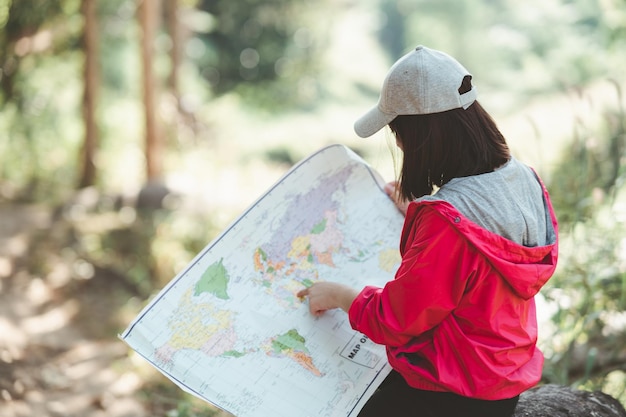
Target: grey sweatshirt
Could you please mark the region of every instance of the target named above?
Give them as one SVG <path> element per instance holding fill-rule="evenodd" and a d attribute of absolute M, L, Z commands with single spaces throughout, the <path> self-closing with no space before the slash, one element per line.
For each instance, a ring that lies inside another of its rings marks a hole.
<path fill-rule="evenodd" d="M 471 221 L 490 231 L 526 247 L 542 246 L 552 242 L 555 238 L 548 210 L 545 204 L 541 185 L 533 170 L 512 157 L 507 163 L 493 172 L 477 175 L 453 179 L 438 190 L 434 195 L 421 197 L 417 200 L 443 200 L 451 204 Z"/>

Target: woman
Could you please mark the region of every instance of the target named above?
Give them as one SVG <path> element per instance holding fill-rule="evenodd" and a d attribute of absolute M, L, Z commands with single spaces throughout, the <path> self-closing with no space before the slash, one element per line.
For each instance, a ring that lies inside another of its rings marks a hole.
<path fill-rule="evenodd" d="M 329 309 L 340 308 L 347 312 L 352 326 L 375 342 L 386 346 L 389 363 L 394 369 L 361 411 L 360 417 L 389 415 L 400 416 L 512 416 L 520 393 L 535 385 L 541 377 L 543 357 L 537 346 L 537 326 L 534 296 L 554 272 L 557 260 L 557 223 L 546 189 L 534 171 L 511 156 L 505 140 L 492 119 L 477 101 L 470 75 L 464 67 L 445 53 L 420 46 L 403 57 L 392 66 L 384 81 L 378 105 L 356 122 L 355 130 L 359 136 L 367 138 L 388 124 L 404 154 L 399 181 L 388 184 L 386 190 L 406 216 L 400 242 L 402 261 L 394 279 L 381 288 L 353 289 L 337 283 L 321 282 L 301 291 L 298 296 L 308 297 L 310 313 L 318 315 Z"/>

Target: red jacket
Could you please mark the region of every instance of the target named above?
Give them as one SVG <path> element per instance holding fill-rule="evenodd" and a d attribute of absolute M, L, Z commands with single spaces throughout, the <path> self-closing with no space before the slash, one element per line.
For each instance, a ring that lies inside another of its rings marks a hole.
<path fill-rule="evenodd" d="M 383 288 L 365 287 L 350 306 L 349 317 L 352 327 L 368 336 L 374 342 L 386 345 L 389 364 L 404 377 L 409 385 L 424 390 L 453 392 L 468 397 L 489 400 L 512 398 L 536 384 L 541 377 L 543 356 L 537 347 L 537 326 L 534 296 L 554 272 L 557 260 L 557 223 L 547 192 L 543 189 L 554 232 L 554 242 L 546 246 L 524 247 L 480 227 L 466 218 L 450 204 L 443 201 L 426 201 L 410 203 L 400 243 L 402 261 L 394 279 Z"/>

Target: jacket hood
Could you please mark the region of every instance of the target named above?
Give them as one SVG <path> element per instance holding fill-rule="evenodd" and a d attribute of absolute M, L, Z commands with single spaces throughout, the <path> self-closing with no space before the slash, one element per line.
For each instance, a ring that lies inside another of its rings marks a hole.
<path fill-rule="evenodd" d="M 417 209 L 427 206 L 439 212 L 478 251 L 483 254 L 488 261 L 502 276 L 520 297 L 529 299 L 536 295 L 553 274 L 556 267 L 558 256 L 558 224 L 550 201 L 544 187 L 544 197 L 547 227 L 547 244 L 543 246 L 529 247 L 516 243 L 481 227 L 468 219 L 449 203 L 442 200 L 427 200 L 411 203 L 407 212 L 407 217 L 412 217 Z"/>

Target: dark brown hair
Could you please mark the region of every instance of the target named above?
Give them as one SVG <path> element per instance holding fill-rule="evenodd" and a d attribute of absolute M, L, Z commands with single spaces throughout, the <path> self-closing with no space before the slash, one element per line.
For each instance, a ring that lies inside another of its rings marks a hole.
<path fill-rule="evenodd" d="M 439 113 L 423 115 L 398 115 L 389 125 L 403 151 L 403 161 L 399 179 L 399 192 L 401 197 L 408 200 L 432 194 L 436 187 L 441 187 L 452 179 L 490 172 L 502 165 L 510 158 L 510 152 L 505 139 L 486 110 L 477 101 L 465 110 L 461 108 Z"/>

